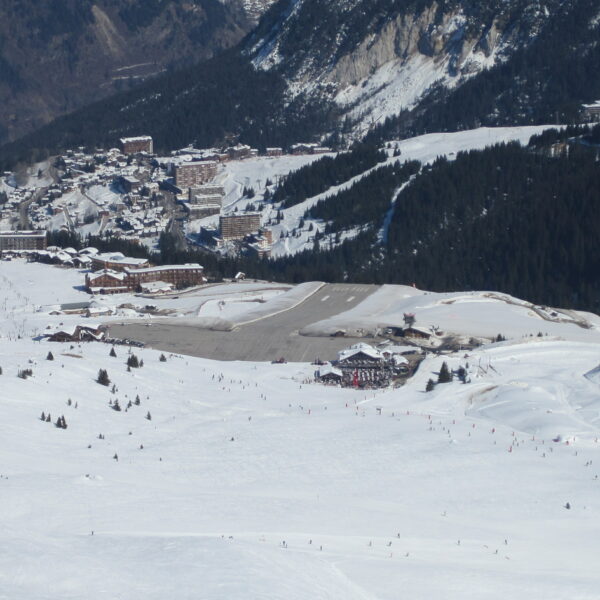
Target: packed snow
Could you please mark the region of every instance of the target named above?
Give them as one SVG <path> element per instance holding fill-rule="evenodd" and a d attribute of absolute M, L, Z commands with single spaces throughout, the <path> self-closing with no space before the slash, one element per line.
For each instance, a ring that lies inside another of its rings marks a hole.
<path fill-rule="evenodd" d="M 429 600 L 502 599 L 597 600 L 600 580 L 596 559 L 600 553 L 600 395 L 598 339 L 577 337 L 577 327 L 564 325 L 564 340 L 523 337 L 532 329 L 526 317 L 510 313 L 517 339 L 447 356 L 428 356 L 404 388 L 364 391 L 313 384 L 314 366 L 304 364 L 225 363 L 157 352 L 117 346 L 114 358 L 107 343 L 60 344 L 6 336 L 16 319 L 35 319 L 34 305 L 77 300 L 81 292 L 63 282 L 75 283 L 78 272 L 15 261 L 0 264 L 0 419 L 4 426 L 0 442 L 0 532 L 0 598 L 53 599 L 75 598 L 214 599 L 332 599 Z M 487 311 L 496 333 L 499 306 L 514 307 L 495 299 L 457 293 L 447 305 L 442 297 L 403 287 L 401 301 L 435 312 L 440 321 L 446 309 L 455 312 L 458 324 Z M 424 392 L 428 379 L 436 379 L 444 360 L 452 370 L 464 367 L 467 383 L 438 384 L 432 392 Z M 128 352 L 133 352 L 145 364 L 127 371 Z M 107 387 L 96 382 L 100 368 L 106 370 L 111 382 Z M 44 314 L 44 320 L 62 321 L 65 316 Z M 33 375 L 23 380 L 16 373 L 30 368 Z M 395 314 L 404 308 L 394 302 L 387 308 Z M 53 425 L 63 415 L 68 428 Z"/>
<path fill-rule="evenodd" d="M 404 315 L 411 314 L 415 316 L 415 325 L 431 332 L 438 331 L 444 335 L 494 339 L 499 334 L 506 338 L 517 339 L 539 335 L 557 337 L 572 340 L 600 343 L 600 318 L 594 315 L 539 306 L 507 295 L 495 292 L 474 292 L 436 293 L 419 290 L 410 286 L 384 285 L 372 295 L 351 310 L 314 324 L 305 329 L 303 333 L 311 335 L 328 335 L 342 329 L 348 332 L 374 333 L 390 327 L 404 327 Z"/>

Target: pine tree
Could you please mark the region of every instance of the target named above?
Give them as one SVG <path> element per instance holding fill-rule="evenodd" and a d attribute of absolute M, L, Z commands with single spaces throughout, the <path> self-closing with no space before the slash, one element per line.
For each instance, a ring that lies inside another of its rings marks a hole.
<path fill-rule="evenodd" d="M 96 381 L 100 384 L 106 386 L 110 385 L 110 380 L 107 371 L 103 369 L 100 369 L 98 373 L 97 379 Z"/>
<path fill-rule="evenodd" d="M 139 406 L 141 403 L 141 401 L 139 395 L 136 395 L 135 402 L 134 400 L 135 405 Z"/>
<path fill-rule="evenodd" d="M 114 345 L 111 349 L 110 353 L 109 354 L 110 357 L 115 357 L 117 356 L 115 350 Z"/>
<path fill-rule="evenodd" d="M 138 358 L 135 354 L 132 354 L 128 357 L 127 362 L 127 366 L 133 368 L 139 368 L 140 364 Z"/>
<path fill-rule="evenodd" d="M 152 418 L 150 413 L 148 410 L 146 417 L 144 417 L 148 420 L 151 420 Z"/>
<path fill-rule="evenodd" d="M 121 411 L 121 408 L 118 399 L 116 399 L 112 406 L 112 409 L 116 411 Z"/>
<path fill-rule="evenodd" d="M 51 416 L 49 412 L 48 415 L 46 417 L 46 422 L 51 422 Z"/>
<path fill-rule="evenodd" d="M 46 417 L 44 412 L 42 412 L 41 415 L 40 420 L 45 422 L 46 421 Z"/>
<path fill-rule="evenodd" d="M 162 362 L 166 362 L 167 360 L 164 354 L 161 354 L 159 359 L 161 363 Z"/>
<path fill-rule="evenodd" d="M 452 381 L 452 375 L 449 370 L 448 366 L 446 362 L 443 362 L 443 363 L 438 376 L 438 383 L 447 383 Z"/>
<path fill-rule="evenodd" d="M 51 351 L 49 351 L 47 355 L 46 360 L 51 361 L 55 360 L 54 359 L 53 355 Z"/>
<path fill-rule="evenodd" d="M 425 391 L 428 392 L 433 391 L 435 387 L 435 385 L 434 381 L 430 378 L 427 383 Z"/>

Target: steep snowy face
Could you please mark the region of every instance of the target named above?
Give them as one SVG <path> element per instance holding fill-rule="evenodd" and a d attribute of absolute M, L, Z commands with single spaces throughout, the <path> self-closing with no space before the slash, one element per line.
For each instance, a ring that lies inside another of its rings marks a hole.
<path fill-rule="evenodd" d="M 344 0 L 327 4 L 314 0 L 288 0 L 280 3 L 266 16 L 250 38 L 246 49 L 256 66 L 264 70 L 277 69 L 288 80 L 290 97 L 302 94 L 334 101 L 343 112 L 366 127 L 406 108 L 412 108 L 432 85 L 456 86 L 482 71 L 503 61 L 535 39 L 551 17 L 552 13 L 564 0 L 525 2 L 521 0 L 495 0 L 483 6 L 471 1 L 442 1 Z"/>
<path fill-rule="evenodd" d="M 245 12 L 248 17 L 256 23 L 264 13 L 268 10 L 270 6 L 274 4 L 277 0 L 220 0 L 222 4 L 226 5 L 229 4 L 239 5 Z"/>

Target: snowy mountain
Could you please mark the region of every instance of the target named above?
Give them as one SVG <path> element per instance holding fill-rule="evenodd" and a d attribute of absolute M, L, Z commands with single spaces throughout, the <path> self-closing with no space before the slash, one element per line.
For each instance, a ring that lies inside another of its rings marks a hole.
<path fill-rule="evenodd" d="M 551 19 L 552 15 L 565 0 L 539 2 L 503 1 L 480 3 L 467 1 L 442 3 L 432 2 L 412 2 L 400 3 L 381 0 L 350 0 L 324 4 L 315 0 L 290 0 L 279 3 L 252 34 L 247 45 L 247 53 L 258 68 L 277 71 L 286 78 L 290 99 L 300 95 L 333 102 L 343 118 L 350 119 L 357 133 L 364 133 L 375 124 L 417 105 L 425 93 L 434 85 L 455 88 L 485 70 L 507 61 L 514 54 L 531 44 Z"/>

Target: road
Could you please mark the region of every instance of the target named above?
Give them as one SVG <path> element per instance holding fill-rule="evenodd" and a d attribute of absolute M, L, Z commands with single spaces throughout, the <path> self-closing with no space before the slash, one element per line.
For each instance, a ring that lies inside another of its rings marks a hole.
<path fill-rule="evenodd" d="M 147 346 L 166 352 L 178 353 L 218 360 L 269 361 L 282 357 L 291 362 L 302 362 L 311 361 L 318 357 L 325 361 L 336 358 L 338 351 L 358 341 L 373 341 L 365 338 L 358 339 L 341 337 L 313 337 L 301 336 L 298 332 L 307 325 L 330 317 L 352 308 L 376 291 L 377 286 L 353 284 L 328 284 L 295 308 L 250 324 L 241 326 L 230 332 L 211 331 L 187 325 L 164 323 L 114 325 L 110 327 L 110 336 L 144 342 Z"/>

